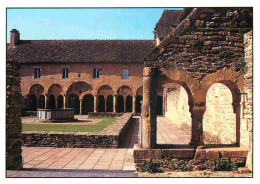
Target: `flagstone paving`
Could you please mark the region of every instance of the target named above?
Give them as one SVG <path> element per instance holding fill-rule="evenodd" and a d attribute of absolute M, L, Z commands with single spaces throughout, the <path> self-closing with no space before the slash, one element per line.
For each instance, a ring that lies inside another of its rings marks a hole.
<path fill-rule="evenodd" d="M 113 149 L 102 149 L 80 148 L 63 148 L 41 147 L 23 147 L 23 152 L 24 168 L 59 169 L 69 169 L 92 170 L 135 170 L 133 155 L 133 149 L 134 145 L 138 143 L 139 118 L 136 118 L 132 133 L 130 140 L 128 144 L 125 148 Z M 166 118 L 164 117 L 158 117 L 158 144 L 188 144 L 190 139 L 189 140 L 189 135 L 185 135 L 186 132 L 177 127 Z"/>
<path fill-rule="evenodd" d="M 24 164 L 24 169 L 20 171 L 7 171 L 7 177 L 222 177 L 250 177 L 250 174 L 241 174 L 229 172 L 217 173 L 219 172 L 174 172 L 158 174 L 140 173 L 139 174 L 135 173 L 135 169 L 133 155 L 133 146 L 138 143 L 139 117 L 135 117 L 134 121 L 134 125 L 130 130 L 129 137 L 124 144 L 123 148 L 115 149 L 69 148 L 36 147 L 22 147 L 23 152 L 22 152 Z M 157 144 L 188 144 L 190 140 L 190 134 L 189 130 L 181 128 L 175 125 L 165 117 L 158 117 L 157 122 Z"/>

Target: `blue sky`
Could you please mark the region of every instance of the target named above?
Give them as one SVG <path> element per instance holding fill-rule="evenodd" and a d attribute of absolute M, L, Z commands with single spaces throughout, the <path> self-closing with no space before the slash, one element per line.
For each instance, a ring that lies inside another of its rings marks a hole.
<path fill-rule="evenodd" d="M 9 31 L 14 28 L 19 30 L 21 34 L 21 39 L 99 39 L 153 39 L 153 29 L 156 23 L 159 19 L 164 9 L 175 9 L 173 8 L 87 8 L 85 9 L 7 9 L 7 42 L 11 41 Z"/>

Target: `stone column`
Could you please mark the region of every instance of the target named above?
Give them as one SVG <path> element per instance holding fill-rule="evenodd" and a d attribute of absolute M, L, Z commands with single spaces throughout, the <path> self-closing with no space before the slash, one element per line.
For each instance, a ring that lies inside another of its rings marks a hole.
<path fill-rule="evenodd" d="M 132 104 L 133 102 L 132 107 L 132 113 L 135 114 L 136 114 L 136 96 L 133 95 L 133 100 Z"/>
<path fill-rule="evenodd" d="M 240 128 L 241 112 L 241 104 L 242 106 L 241 102 L 237 101 L 239 102 L 236 102 L 232 103 L 234 112 L 236 115 L 236 145 L 239 146 L 240 146 L 240 134 L 241 136 L 240 130 L 241 132 Z"/>
<path fill-rule="evenodd" d="M 94 95 L 94 111 L 96 114 L 97 110 L 97 95 Z"/>
<path fill-rule="evenodd" d="M 48 96 L 47 94 L 44 95 L 45 99 L 45 103 L 44 108 L 47 109 Z"/>
<path fill-rule="evenodd" d="M 155 76 L 156 74 L 156 68 L 146 67 L 144 68 L 143 87 L 143 97 L 142 110 L 142 114 L 140 126 L 140 133 L 139 137 L 141 149 L 142 148 L 148 149 L 155 148 L 156 144 L 156 95 L 157 81 Z"/>
<path fill-rule="evenodd" d="M 203 145 L 204 145 L 203 138 L 203 116 L 206 110 L 205 103 L 206 102 L 201 102 L 203 103 L 196 103 L 192 104 L 191 108 L 192 126 L 192 133 L 190 145 L 196 146 Z"/>
<path fill-rule="evenodd" d="M 113 96 L 113 112 L 116 113 L 116 97 L 118 96 L 114 95 Z"/>
<path fill-rule="evenodd" d="M 65 110 L 66 106 L 66 96 L 67 95 L 63 94 L 63 107 Z"/>
<path fill-rule="evenodd" d="M 82 103 L 83 99 L 80 99 L 80 110 L 79 114 L 82 115 Z"/>
<path fill-rule="evenodd" d="M 107 112 L 107 97 L 104 97 L 105 103 L 105 112 Z"/>

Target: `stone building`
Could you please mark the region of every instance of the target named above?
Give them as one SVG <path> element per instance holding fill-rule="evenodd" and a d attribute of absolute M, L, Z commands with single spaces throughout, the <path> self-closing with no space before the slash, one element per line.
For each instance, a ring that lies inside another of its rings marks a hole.
<path fill-rule="evenodd" d="M 135 152 L 135 158 L 137 163 L 152 159 L 163 160 L 169 152 L 162 150 L 162 146 L 157 144 L 157 114 L 163 114 L 175 124 L 190 129 L 190 144 L 185 146 L 196 148 L 202 145 L 210 147 L 241 147 L 248 152 L 247 161 L 248 167 L 252 169 L 252 29 L 252 8 L 185 8 L 181 10 L 165 10 L 154 28 L 155 40 L 20 40 L 20 33 L 16 30 L 12 30 L 10 42 L 7 46 L 7 59 L 19 61 L 19 70 L 21 77 L 22 105 L 23 111 L 34 111 L 38 108 L 58 108 L 73 107 L 76 114 L 88 114 L 88 112 L 125 112 L 142 113 L 140 126 L 139 147 Z M 189 153 L 193 154 L 194 150 Z"/>
<path fill-rule="evenodd" d="M 11 30 L 11 42 L 8 46 L 8 57 L 20 62 L 21 83 L 23 100 L 23 111 L 36 111 L 37 108 L 60 108 L 71 107 L 75 109 L 75 114 L 88 114 L 88 112 L 141 112 L 142 88 L 143 59 L 155 46 L 154 40 L 20 40 L 20 33 L 16 30 Z"/>

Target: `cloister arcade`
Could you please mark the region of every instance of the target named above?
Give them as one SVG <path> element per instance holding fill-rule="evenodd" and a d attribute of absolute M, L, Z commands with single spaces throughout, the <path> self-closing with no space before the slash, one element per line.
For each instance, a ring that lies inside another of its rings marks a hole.
<path fill-rule="evenodd" d="M 157 117 L 158 113 L 156 109 L 158 104 L 157 89 L 164 88 L 164 93 L 170 87 L 166 85 L 177 85 L 186 91 L 187 99 L 185 102 L 185 109 L 186 114 L 190 114 L 190 123 L 185 123 L 190 124 L 191 130 L 191 138 L 189 144 L 192 145 L 207 145 L 211 146 L 223 144 L 228 146 L 233 145 L 240 146 L 240 130 L 241 108 L 244 105 L 241 102 L 241 97 L 243 90 L 244 77 L 236 73 L 229 70 L 221 70 L 213 74 L 209 74 L 200 81 L 196 80 L 189 76 L 189 74 L 184 71 L 176 70 L 168 70 L 161 73 L 159 78 L 158 75 L 157 68 L 145 67 L 144 72 L 144 87 L 142 111 L 142 124 L 143 130 L 140 135 L 141 139 L 141 148 L 152 148 L 161 147 L 157 143 L 156 136 L 157 138 Z M 224 129 L 228 127 L 228 134 L 232 131 L 232 141 L 226 141 L 224 136 L 222 141 L 218 142 L 204 142 L 205 134 L 203 129 L 212 131 L 212 125 L 216 128 L 214 130 L 222 133 Z M 219 103 L 212 102 L 209 95 L 214 98 L 224 98 L 223 102 Z M 212 93 L 216 85 L 220 91 L 218 95 L 216 92 Z M 223 120 L 223 118 L 228 112 L 229 118 Z M 217 120 L 222 119 L 222 122 L 216 126 Z M 226 109 L 218 111 L 220 105 Z M 212 115 L 214 110 L 215 119 L 208 115 Z M 206 107 L 209 109 L 205 115 Z M 174 124 L 178 124 L 180 122 L 173 122 Z M 175 108 L 174 106 L 169 108 Z"/>
<path fill-rule="evenodd" d="M 52 109 L 57 108 L 74 108 L 75 114 L 79 114 L 86 115 L 90 112 L 117 112 L 121 113 L 126 112 L 132 112 L 135 114 L 141 114 L 141 107 L 143 96 L 143 87 L 141 86 L 136 90 L 134 90 L 130 87 L 125 85 L 118 87 L 120 88 L 114 89 L 108 85 L 102 85 L 96 90 L 92 88 L 92 86 L 85 82 L 80 81 L 72 83 L 67 89 L 58 84 L 53 84 L 46 89 L 40 84 L 35 84 L 30 87 L 29 92 L 27 96 L 27 110 L 31 111 L 35 111 L 39 108 L 48 108 Z M 158 95 L 158 99 L 161 100 L 158 106 L 158 115 L 162 115 L 163 104 L 162 101 L 162 95 L 161 91 Z"/>

